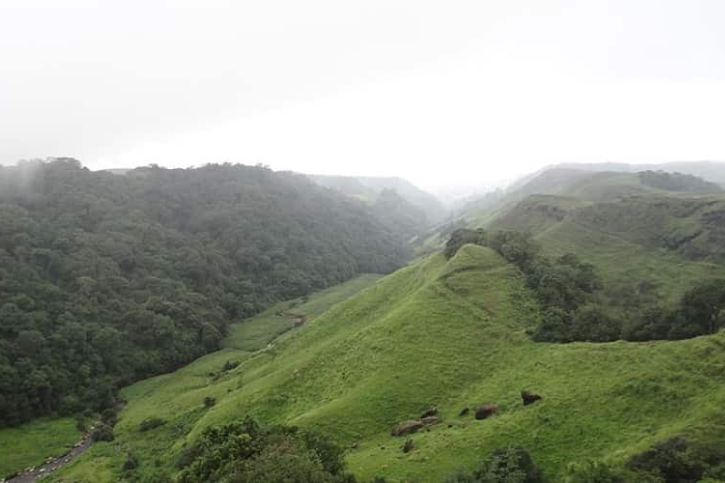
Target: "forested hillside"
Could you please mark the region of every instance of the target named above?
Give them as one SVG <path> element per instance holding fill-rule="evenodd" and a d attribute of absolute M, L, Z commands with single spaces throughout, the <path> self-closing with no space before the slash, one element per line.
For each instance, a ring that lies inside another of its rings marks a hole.
<path fill-rule="evenodd" d="M 433 195 L 420 189 L 404 179 L 397 177 L 365 177 L 343 176 L 308 175 L 312 180 L 321 185 L 338 191 L 348 196 L 363 200 L 371 204 L 378 204 L 391 197 L 391 192 L 399 196 L 397 211 L 403 215 L 402 219 L 414 217 L 417 221 L 416 229 L 422 230 L 441 221 L 446 215 L 447 211 L 444 205 Z"/>
<path fill-rule="evenodd" d="M 87 408 L 100 409 L 114 404 L 115 389 L 135 380 L 178 367 L 218 347 L 229 322 L 252 315 L 277 300 L 294 297 L 347 280 L 360 272 L 388 273 L 404 263 L 407 253 L 401 234 L 382 225 L 365 205 L 313 184 L 304 176 L 239 165 L 210 165 L 199 169 L 169 170 L 156 167 L 135 169 L 123 175 L 88 171 L 73 159 L 57 159 L 46 162 L 26 162 L 0 169 L 0 425 L 14 425 L 40 415 L 53 413 L 70 414 Z"/>

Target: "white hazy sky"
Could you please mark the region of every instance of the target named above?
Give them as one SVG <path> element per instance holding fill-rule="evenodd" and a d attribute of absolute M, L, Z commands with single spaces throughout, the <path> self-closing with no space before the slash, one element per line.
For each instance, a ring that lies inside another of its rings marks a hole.
<path fill-rule="evenodd" d="M 550 163 L 566 161 L 649 161 L 725 159 L 725 1 L 721 0 L 560 0 L 436 1 L 414 0 L 354 1 L 244 0 L 162 1 L 0 0 L 0 163 L 9 164 L 26 157 L 74 156 L 91 168 L 130 167 L 154 163 L 175 168 L 221 161 L 268 164 L 274 168 L 320 173 L 404 176 L 423 186 L 454 183 L 485 184 L 519 175 Z"/>

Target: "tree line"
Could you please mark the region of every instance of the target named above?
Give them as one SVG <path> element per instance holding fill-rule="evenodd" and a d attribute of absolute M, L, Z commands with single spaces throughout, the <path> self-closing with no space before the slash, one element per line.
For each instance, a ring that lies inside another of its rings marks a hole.
<path fill-rule="evenodd" d="M 677 340 L 715 333 L 725 326 L 725 279 L 706 279 L 685 293 L 675 307 L 670 307 L 648 300 L 644 306 L 615 315 L 593 295 L 604 287 L 593 265 L 581 262 L 575 254 L 569 253 L 557 257 L 543 256 L 541 246 L 527 233 L 512 231 L 487 232 L 483 230 L 458 229 L 452 233 L 444 249 L 444 255 L 450 259 L 465 244 L 471 243 L 492 248 L 508 261 L 518 267 L 524 275 L 527 287 L 533 291 L 541 306 L 540 321 L 531 334 L 533 340 L 541 342 L 573 342 L 577 341 L 606 342 L 623 339 L 633 341 L 662 340 Z"/>

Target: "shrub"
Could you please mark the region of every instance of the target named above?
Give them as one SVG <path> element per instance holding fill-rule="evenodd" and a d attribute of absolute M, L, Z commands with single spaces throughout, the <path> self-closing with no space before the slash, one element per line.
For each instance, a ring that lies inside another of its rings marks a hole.
<path fill-rule="evenodd" d="M 528 265 L 526 272 L 527 276 L 527 285 L 536 291 L 537 296 L 543 305 L 548 308 L 555 307 L 568 311 L 573 311 L 586 302 L 590 294 L 601 287 L 599 280 L 595 273 L 592 265 L 580 262 L 574 254 L 567 254 L 553 260 L 545 257 L 540 257 Z"/>
<path fill-rule="evenodd" d="M 93 431 L 92 436 L 93 441 L 107 441 L 109 442 L 114 440 L 114 436 L 112 427 L 104 423 L 100 423 Z"/>
<path fill-rule="evenodd" d="M 626 464 L 629 469 L 656 477 L 667 483 L 692 482 L 700 480 L 705 472 L 706 466 L 697 453 L 692 449 L 687 441 L 679 437 L 675 437 L 659 443 L 647 450 L 633 456 Z"/>
<path fill-rule="evenodd" d="M 541 483 L 545 482 L 542 472 L 538 469 L 527 451 L 521 447 L 510 447 L 496 450 L 486 459 L 482 463 L 478 469 L 471 473 L 461 472 L 447 479 L 447 483 Z"/>
<path fill-rule="evenodd" d="M 642 341 L 664 339 L 668 338 L 671 322 L 672 312 L 662 307 L 647 307 L 639 313 L 630 318 L 623 328 L 623 339 L 631 341 Z"/>
<path fill-rule="evenodd" d="M 200 455 L 201 455 L 202 451 L 198 446 L 193 446 L 186 448 L 182 451 L 176 464 L 176 468 L 183 469 L 187 467 Z"/>
<path fill-rule="evenodd" d="M 463 246 L 470 243 L 481 245 L 485 245 L 486 236 L 483 230 L 458 229 L 451 233 L 443 252 L 445 257 L 448 259 L 452 258 L 458 251 Z"/>
<path fill-rule="evenodd" d="M 688 320 L 698 323 L 700 326 L 700 333 L 705 334 L 711 334 L 716 332 L 725 325 L 725 279 L 713 279 L 702 283 L 684 294 L 681 301 L 681 308 Z"/>
<path fill-rule="evenodd" d="M 299 483 L 333 483 L 339 481 L 334 475 L 326 471 L 312 452 L 306 449 L 291 438 L 283 438 L 264 448 L 255 458 L 246 460 L 240 464 L 236 470 L 232 472 L 229 481 L 235 483 L 257 482 L 262 483 L 292 482 Z"/>
<path fill-rule="evenodd" d="M 138 460 L 132 455 L 128 455 L 122 467 L 123 471 L 130 471 L 136 469 L 138 466 Z"/>
<path fill-rule="evenodd" d="M 284 426 L 262 427 L 250 418 L 221 426 L 206 428 L 196 446 L 183 452 L 177 465 L 185 467 L 177 480 L 182 483 L 205 481 L 258 482 L 294 481 L 299 483 L 334 482 L 352 482 L 352 478 L 344 474 L 343 450 L 323 436 Z"/>
<path fill-rule="evenodd" d="M 622 326 L 620 321 L 608 316 L 600 307 L 593 305 L 589 305 L 580 308 L 576 311 L 572 320 L 571 337 L 574 340 L 596 342 L 607 342 L 619 339 L 621 335 Z"/>
<path fill-rule="evenodd" d="M 549 308 L 543 312 L 542 318 L 532 335 L 533 340 L 539 342 L 572 342 L 570 331 L 571 321 L 571 314 L 559 308 Z"/>
<path fill-rule="evenodd" d="M 226 361 L 223 366 L 222 368 L 222 372 L 226 372 L 231 370 L 239 366 L 239 362 L 237 361 Z"/>
<path fill-rule="evenodd" d="M 105 423 L 111 426 L 115 426 L 117 419 L 117 412 L 115 408 L 107 408 L 102 411 L 101 416 L 101 420 Z"/>
<path fill-rule="evenodd" d="M 577 464 L 573 465 L 568 468 L 568 474 L 564 481 L 567 483 L 627 483 L 632 480 L 631 475 L 625 475 L 623 471 L 616 470 L 609 466 L 601 462 L 595 461 L 589 461 L 582 464 Z"/>
<path fill-rule="evenodd" d="M 644 309 L 626 324 L 623 335 L 626 340 L 638 341 L 666 339 L 671 340 L 685 339 L 716 332 L 725 325 L 725 279 L 712 279 L 702 283 L 685 293 L 675 309 L 669 309 L 655 306 Z"/>
<path fill-rule="evenodd" d="M 541 249 L 540 245 L 534 241 L 530 233 L 526 233 L 513 231 L 498 231 L 487 239 L 488 245 L 495 250 L 508 261 L 514 264 L 526 273 L 531 265 L 537 257 Z"/>
<path fill-rule="evenodd" d="M 216 398 L 208 396 L 204 398 L 204 406 L 205 408 L 209 408 L 213 407 L 216 403 Z"/>

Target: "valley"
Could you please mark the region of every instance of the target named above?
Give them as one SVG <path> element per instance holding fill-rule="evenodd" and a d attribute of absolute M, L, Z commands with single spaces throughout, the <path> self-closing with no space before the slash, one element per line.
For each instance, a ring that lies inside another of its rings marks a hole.
<path fill-rule="evenodd" d="M 637 174 L 558 172 L 533 179 L 485 209 L 446 223 L 416 242 L 426 244 L 427 252 L 387 275 L 359 274 L 340 284 L 274 304 L 260 313 L 229 325 L 219 347 L 179 369 L 126 385 L 117 396 L 125 404 L 118 414 L 90 413 L 85 422 L 107 421 L 110 435 L 94 442 L 89 450 L 45 478 L 56 482 L 195 481 L 187 471 L 204 467 L 198 444 L 221 427 L 251 418 L 264 427 L 321 434 L 340 450 L 346 476 L 329 476 L 363 482 L 422 482 L 467 481 L 464 476 L 502 451 L 523 450 L 539 473 L 548 481 L 595 482 L 595 474 L 609 475 L 604 481 L 661 481 L 647 465 L 653 448 L 683 443 L 668 459 L 694 453 L 703 463 L 683 463 L 685 471 L 718 479 L 720 469 L 712 461 L 725 454 L 725 332 L 688 330 L 665 338 L 637 324 L 650 306 L 674 312 L 703 281 L 725 279 L 720 218 L 725 194 L 698 180 L 674 178 L 695 191 L 652 188 Z M 69 425 L 74 419 L 55 419 L 0 430 L 0 439 L 33 450 L 3 463 L 6 474 L 37 464 L 77 439 L 78 431 L 59 432 L 55 448 L 37 446 L 38 435 Z M 569 340 L 536 336 L 550 315 L 553 288 L 578 301 L 567 309 L 581 334 Z M 591 339 L 580 314 L 595 314 L 590 324 L 617 322 L 620 332 Z M 415 424 L 413 433 L 394 437 L 395 428 L 418 420 L 433 406 L 435 417 Z M 592 281 L 578 280 L 585 291 L 573 296 L 567 283 L 586 274 Z M 569 273 L 557 287 L 531 285 Z M 450 229 L 450 223 L 479 227 L 477 220 L 486 220 L 478 231 Z M 541 396 L 530 405 L 521 401 L 524 392 Z M 671 316 L 658 324 L 686 324 Z M 451 248 L 451 241 L 462 235 L 463 241 Z M 40 434 L 29 430 L 39 423 Z"/>

